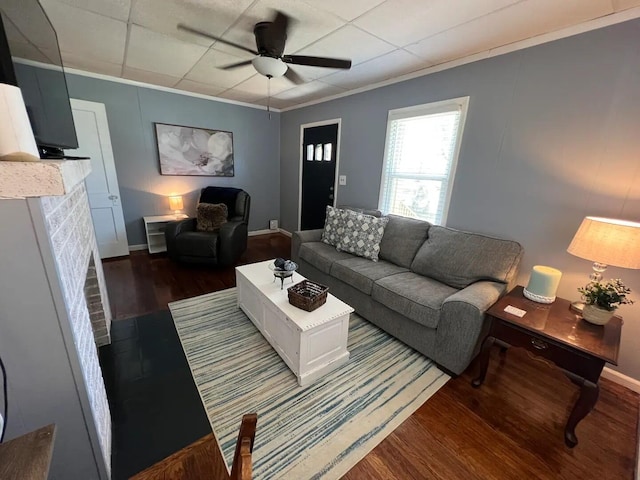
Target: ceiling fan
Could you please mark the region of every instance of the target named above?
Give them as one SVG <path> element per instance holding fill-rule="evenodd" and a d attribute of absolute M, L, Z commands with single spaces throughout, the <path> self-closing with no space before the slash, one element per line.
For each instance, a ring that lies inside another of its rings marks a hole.
<path fill-rule="evenodd" d="M 212 35 L 200 30 L 181 24 L 177 24 L 179 29 L 202 36 L 234 47 L 257 56 L 252 59 L 220 67 L 223 70 L 229 70 L 252 64 L 258 73 L 270 79 L 282 76 L 296 84 L 304 83 L 304 79 L 288 66 L 291 65 L 300 65 L 341 69 L 351 69 L 351 60 L 321 57 L 297 55 L 285 55 L 284 51 L 289 23 L 289 16 L 277 10 L 273 21 L 265 21 L 257 23 L 253 30 L 256 41 L 256 50 L 235 43 Z"/>

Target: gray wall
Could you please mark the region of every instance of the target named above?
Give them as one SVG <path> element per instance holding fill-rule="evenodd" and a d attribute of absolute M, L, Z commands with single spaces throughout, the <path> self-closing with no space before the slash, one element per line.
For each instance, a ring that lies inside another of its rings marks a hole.
<path fill-rule="evenodd" d="M 142 216 L 171 214 L 166 196 L 171 193 L 183 194 L 187 214 L 194 215 L 200 188 L 210 185 L 238 187 L 248 191 L 252 198 L 249 230 L 267 229 L 269 220 L 279 218 L 279 133 L 280 113 L 272 113 L 271 121 L 263 110 L 81 76 L 67 75 L 68 89 L 72 98 L 104 103 L 106 107 L 129 244 L 134 245 L 146 243 Z M 235 177 L 176 176 L 164 176 L 160 174 L 153 122 L 217 129 L 233 132 Z M 18 69 L 34 68 L 19 64 Z"/>
<path fill-rule="evenodd" d="M 369 207 L 377 207 L 388 110 L 468 95 L 470 102 L 448 218 L 448 226 L 514 239 L 522 243 L 526 251 L 519 282 L 526 285 L 533 264 L 548 264 L 564 271 L 558 295 L 573 299 L 578 296 L 576 288 L 586 282 L 592 264 L 565 253 L 567 246 L 585 214 L 640 220 L 640 21 L 635 20 L 329 102 L 281 114 L 281 219 L 283 229 L 296 230 L 298 218 L 299 125 L 338 117 L 342 118 L 342 142 L 340 154 L 340 174 L 347 175 L 347 186 L 339 187 L 338 203 Z M 619 309 L 625 320 L 618 370 L 640 380 L 640 271 L 610 267 L 605 277 L 621 277 L 633 289 L 638 304 Z"/>

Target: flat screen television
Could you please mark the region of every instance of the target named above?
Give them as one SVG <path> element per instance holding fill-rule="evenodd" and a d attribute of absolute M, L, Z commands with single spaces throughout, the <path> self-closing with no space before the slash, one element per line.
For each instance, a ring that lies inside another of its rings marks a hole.
<path fill-rule="evenodd" d="M 43 8 L 37 0 L 0 0 L 0 82 L 15 85 L 21 89 L 41 158 L 65 158 L 63 149 L 79 148 L 69 98 L 67 85 L 56 33 Z M 28 64 L 29 60 L 38 62 L 38 67 Z M 24 62 L 19 59 L 28 60 Z"/>

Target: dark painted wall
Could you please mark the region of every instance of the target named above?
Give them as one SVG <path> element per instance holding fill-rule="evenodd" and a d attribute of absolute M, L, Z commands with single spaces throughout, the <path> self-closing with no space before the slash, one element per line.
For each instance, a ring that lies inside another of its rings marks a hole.
<path fill-rule="evenodd" d="M 338 189 L 338 203 L 376 208 L 378 200 L 388 110 L 469 95 L 470 101 L 448 218 L 448 226 L 519 240 L 527 249 L 519 281 L 527 283 L 532 264 L 547 264 L 565 271 L 558 294 L 568 298 L 578 298 L 577 287 L 587 282 L 591 263 L 565 253 L 572 237 L 585 214 L 640 220 L 640 35 L 640 20 L 636 20 L 594 31 L 313 106 L 282 113 L 281 124 L 281 227 L 295 231 L 297 225 L 300 124 L 336 118 L 343 119 L 339 174 L 347 175 L 347 185 Z M 640 380 L 640 303 L 619 309 L 625 320 L 619 370 Z M 640 272 L 610 267 L 605 276 L 623 278 L 635 292 L 635 299 L 640 301 Z"/>

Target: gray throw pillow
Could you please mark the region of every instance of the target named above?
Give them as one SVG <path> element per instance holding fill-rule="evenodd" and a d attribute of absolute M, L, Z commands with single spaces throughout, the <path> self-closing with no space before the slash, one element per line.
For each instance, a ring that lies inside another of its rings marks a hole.
<path fill-rule="evenodd" d="M 344 214 L 344 210 L 332 207 L 333 206 L 326 206 L 326 216 L 324 228 L 321 239 L 321 241 L 329 245 L 336 246 L 339 250 L 339 244 L 343 236 Z"/>
<path fill-rule="evenodd" d="M 223 203 L 218 204 L 198 203 L 197 210 L 196 227 L 197 231 L 212 232 L 219 230 L 222 225 L 227 222 L 228 211 L 227 206 Z"/>
<path fill-rule="evenodd" d="M 363 257 L 377 262 L 380 249 L 380 243 L 386 226 L 388 221 L 387 217 L 380 218 L 351 211 L 345 211 L 343 228 L 344 234 L 337 249 Z"/>

